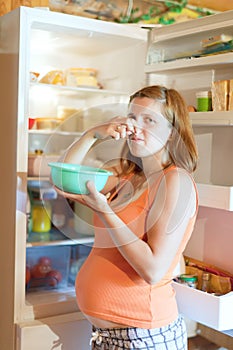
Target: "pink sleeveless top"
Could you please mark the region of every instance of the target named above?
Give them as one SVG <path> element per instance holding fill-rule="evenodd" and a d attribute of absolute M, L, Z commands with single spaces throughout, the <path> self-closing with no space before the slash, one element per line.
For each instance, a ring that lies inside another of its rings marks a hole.
<path fill-rule="evenodd" d="M 125 324 L 131 327 L 148 328 L 155 328 L 165 326 L 177 319 L 178 313 L 174 290 L 171 284 L 173 276 L 173 272 L 180 259 L 182 253 L 191 235 L 196 218 L 197 210 L 195 214 L 190 220 L 182 241 L 174 260 L 165 276 L 159 282 L 154 285 L 150 285 L 142 279 L 122 256 L 112 241 L 106 229 L 96 215 L 95 220 L 95 240 L 92 250 L 77 276 L 76 281 L 76 293 L 78 306 L 83 313 L 90 316 L 118 323 Z M 145 235 L 145 223 L 149 208 L 148 192 L 146 189 L 137 199 L 129 204 L 121 211 L 116 213 L 131 229 L 140 239 L 144 239 Z M 155 184 L 155 195 L 159 184 L 160 180 Z M 175 168 L 170 167 L 165 172 Z"/>

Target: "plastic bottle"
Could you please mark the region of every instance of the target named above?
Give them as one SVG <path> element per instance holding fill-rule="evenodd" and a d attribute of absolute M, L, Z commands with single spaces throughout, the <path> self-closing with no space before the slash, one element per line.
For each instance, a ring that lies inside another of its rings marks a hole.
<path fill-rule="evenodd" d="M 32 231 L 37 232 L 47 232 L 51 230 L 51 213 L 52 215 L 51 205 L 49 201 L 45 201 L 43 202 L 39 200 L 38 201 L 34 201 L 32 207 Z"/>

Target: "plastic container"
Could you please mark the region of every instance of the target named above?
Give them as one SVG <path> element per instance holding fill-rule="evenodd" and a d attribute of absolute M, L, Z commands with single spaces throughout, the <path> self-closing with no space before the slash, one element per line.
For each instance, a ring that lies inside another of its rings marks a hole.
<path fill-rule="evenodd" d="M 68 86 L 81 87 L 89 87 L 98 88 L 98 82 L 96 76 L 98 71 L 92 68 L 68 68 L 66 72 L 66 85 Z"/>
<path fill-rule="evenodd" d="M 200 112 L 211 111 L 212 109 L 212 98 L 211 91 L 201 91 L 196 93 L 197 103 L 197 111 Z"/>
<path fill-rule="evenodd" d="M 55 246 L 51 247 L 47 246 L 48 247 L 33 247 L 27 248 L 26 259 L 26 264 L 30 271 L 30 279 L 27 285 L 27 291 L 32 290 L 44 288 L 48 289 L 52 289 L 57 288 L 66 287 L 68 283 L 68 278 L 70 263 L 70 254 L 71 250 L 70 246 Z"/>
<path fill-rule="evenodd" d="M 40 130 L 52 130 L 57 128 L 61 122 L 59 119 L 55 118 L 44 117 L 42 118 L 35 118 L 36 122 L 36 128 Z"/>

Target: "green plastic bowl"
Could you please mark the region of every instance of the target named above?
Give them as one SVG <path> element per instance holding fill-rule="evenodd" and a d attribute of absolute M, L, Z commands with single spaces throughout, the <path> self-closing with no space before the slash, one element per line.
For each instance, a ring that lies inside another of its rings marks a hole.
<path fill-rule="evenodd" d="M 57 162 L 53 162 L 48 164 L 51 168 L 51 176 L 53 184 L 60 189 L 66 192 L 77 194 L 88 194 L 89 192 L 85 185 L 89 181 L 93 181 L 95 184 L 97 190 L 100 191 L 103 189 L 106 183 L 109 176 L 113 175 L 113 173 L 103 169 L 86 166 L 82 165 L 65 163 Z"/>

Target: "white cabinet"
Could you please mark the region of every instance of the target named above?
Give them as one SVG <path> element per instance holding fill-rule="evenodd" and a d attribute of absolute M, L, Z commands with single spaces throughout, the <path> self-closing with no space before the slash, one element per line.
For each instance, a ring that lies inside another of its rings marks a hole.
<path fill-rule="evenodd" d="M 190 115 L 199 151 L 199 166 L 194 174 L 197 184 L 200 208 L 194 232 L 185 252 L 189 256 L 224 269 L 233 274 L 232 257 L 233 240 L 232 236 L 233 186 L 233 165 L 232 158 L 233 134 L 232 123 L 233 111 L 212 111 L 208 112 L 192 112 Z M 147 62 L 145 69 L 148 84 L 163 84 L 168 87 L 176 89 L 180 91 L 188 105 L 196 106 L 196 92 L 204 90 L 211 90 L 212 82 L 216 80 L 233 79 L 233 54 L 231 50 L 227 52 L 217 52 L 213 55 L 201 54 L 201 40 L 206 39 L 211 40 L 214 36 L 233 35 L 233 12 L 229 11 L 218 15 L 160 28 L 153 29 L 150 33 L 148 49 Z M 232 309 L 233 299 L 232 292 L 219 297 L 175 283 L 174 284 L 180 311 L 188 317 L 218 330 L 233 329 Z"/>
<path fill-rule="evenodd" d="M 47 157 L 58 155 L 89 126 L 125 111 L 129 94 L 144 85 L 144 68 L 147 40 L 147 30 L 117 24 L 31 8 L 21 7 L 0 18 L 1 108 L 2 112 L 0 133 L 1 153 L 1 180 L 0 191 L 5 200 L 0 214 L 2 231 L 0 252 L 2 277 L 0 309 L 5 315 L 1 322 L 0 348 L 24 350 L 38 348 L 51 349 L 57 344 L 56 348 L 63 348 L 63 343 L 66 348 L 83 350 L 89 348 L 90 325 L 85 321 L 76 304 L 74 282 L 69 279 L 70 266 L 69 253 L 91 244 L 93 238 L 76 231 L 72 220 L 58 232 L 30 233 L 27 241 L 27 193 L 28 185 L 36 185 L 39 189 L 46 190 L 49 185 L 49 177 L 39 174 L 28 174 L 28 152 L 42 150 Z M 25 288 L 25 271 L 26 261 L 31 260 L 41 251 L 45 255 L 48 249 L 59 252 L 56 258 L 58 265 L 63 261 L 63 274 L 67 275 L 66 280 L 59 288 L 35 288 L 33 292 Z M 50 72 L 59 71 L 58 80 L 72 68 L 91 68 L 97 71 L 98 86 L 81 84 L 52 84 L 47 81 L 41 84 L 40 79 Z M 52 123 L 59 121 L 59 111 L 65 108 L 77 111 L 76 116 L 61 123 L 57 128 L 51 130 L 43 128 L 28 130 L 28 118 L 50 118 Z M 31 81 L 31 72 L 40 74 L 38 81 Z M 81 118 L 77 115 L 82 110 Z"/>

